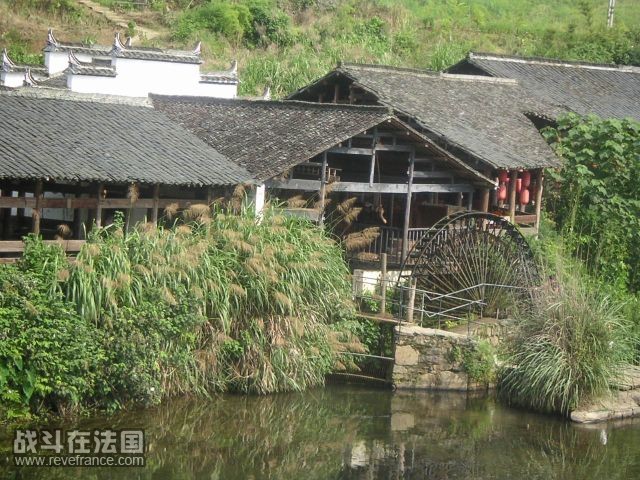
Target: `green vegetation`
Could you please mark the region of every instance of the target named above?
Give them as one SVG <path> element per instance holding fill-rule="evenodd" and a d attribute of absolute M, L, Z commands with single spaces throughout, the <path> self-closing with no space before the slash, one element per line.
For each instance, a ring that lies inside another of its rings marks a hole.
<path fill-rule="evenodd" d="M 317 228 L 312 228 L 303 220 L 285 217 L 274 210 L 265 211 L 261 222 L 246 210 L 236 214 L 203 205 L 194 205 L 180 215 L 171 229 L 143 224 L 125 233 L 122 217 L 105 229 L 94 230 L 74 263 L 69 263 L 58 247 L 49 247 L 31 238 L 21 264 L 0 267 L 0 349 L 3 416 L 23 416 L 29 412 L 40 414 L 51 411 L 62 414 L 84 407 L 115 409 L 130 403 L 154 403 L 169 395 L 226 391 L 261 393 L 303 389 L 322 383 L 333 362 L 333 351 L 345 348 L 330 334 L 330 324 L 343 321 L 353 315 L 347 269 L 339 246 Z M 169 207 L 166 215 L 175 216 L 175 207 Z"/>
<path fill-rule="evenodd" d="M 637 344 L 637 335 L 633 334 L 634 325 L 624 314 L 622 305 L 607 294 L 602 284 L 589 277 L 574 263 L 568 263 L 561 252 L 549 253 L 548 259 L 556 255 L 555 265 L 548 265 L 550 280 L 536 296 L 531 313 L 521 318 L 512 340 L 500 381 L 500 392 L 509 402 L 542 411 L 568 414 L 584 401 L 607 395 L 620 378 L 623 366 L 632 362 Z"/>
<path fill-rule="evenodd" d="M 559 119 L 557 128 L 547 129 L 544 134 L 564 163 L 560 171 L 549 171 L 552 181 L 547 196 L 547 205 L 570 252 L 583 260 L 593 273 L 622 291 L 636 292 L 640 290 L 640 199 L 640 123 L 631 120 L 603 119 L 594 116 L 582 117 L 572 114 Z"/>
<path fill-rule="evenodd" d="M 288 94 L 329 71 L 339 61 L 353 61 L 418 67 L 439 70 L 459 61 L 469 50 L 627 64 L 640 63 L 640 12 L 634 0 L 617 1 L 614 29 L 606 29 L 607 2 L 599 0 L 539 0 L 535 2 L 516 2 L 509 0 L 477 0 L 470 2 L 451 0 L 420 1 L 416 0 L 180 0 L 152 1 L 148 10 L 132 10 L 110 0 L 99 0 L 104 4 L 125 11 L 137 24 L 170 32 L 151 42 L 160 47 L 172 43 L 179 47 L 191 47 L 196 40 L 203 40 L 205 59 L 211 68 L 224 68 L 233 57 L 239 59 L 241 95 L 259 94 L 265 85 L 270 85 L 275 96 Z M 13 11 L 26 16 L 35 11 L 57 12 L 64 25 L 88 13 L 69 0 L 41 2 L 21 0 L 10 5 Z M 17 54 L 18 40 L 23 46 L 28 44 L 16 31 L 12 38 L 1 39 Z M 40 37 L 29 44 L 41 45 L 43 33 L 34 31 Z M 68 37 L 62 28 L 59 32 L 59 38 Z"/>
<path fill-rule="evenodd" d="M 638 199 L 640 167 L 640 124 L 631 120 L 601 119 L 593 116 L 583 117 L 571 114 L 558 120 L 557 127 L 548 129 L 543 133 L 563 161 L 562 170 L 548 172 L 551 181 L 547 182 L 546 203 L 550 221 L 543 222 L 540 241 L 532 243 L 544 269 L 546 282 L 536 295 L 531 312 L 523 312 L 516 332 L 508 346 L 508 353 L 500 381 L 501 394 L 510 402 L 539 410 L 567 414 L 583 402 L 607 394 L 619 381 L 623 366 L 640 361 L 639 269 L 640 265 L 640 203 Z"/>

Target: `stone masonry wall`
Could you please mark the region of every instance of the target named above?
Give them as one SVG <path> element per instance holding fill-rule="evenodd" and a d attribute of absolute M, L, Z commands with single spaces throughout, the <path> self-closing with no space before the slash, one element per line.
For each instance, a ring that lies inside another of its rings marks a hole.
<path fill-rule="evenodd" d="M 398 389 L 415 389 L 456 390 L 461 391 L 485 389 L 486 386 L 469 380 L 462 363 L 462 359 L 453 354 L 454 349 L 459 351 L 473 347 L 473 341 L 464 335 L 437 329 L 424 328 L 413 325 L 409 326 L 400 326 L 395 328 L 396 342 L 395 362 L 393 372 L 393 382 Z"/>

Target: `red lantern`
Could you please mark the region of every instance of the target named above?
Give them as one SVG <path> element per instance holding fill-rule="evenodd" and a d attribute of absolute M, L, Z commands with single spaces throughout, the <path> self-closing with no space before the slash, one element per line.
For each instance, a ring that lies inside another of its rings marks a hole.
<path fill-rule="evenodd" d="M 499 201 L 505 201 L 507 198 L 507 189 L 506 185 L 502 184 L 498 187 L 498 192 L 497 196 Z"/>
<path fill-rule="evenodd" d="M 501 170 L 499 173 L 499 179 L 500 183 L 505 183 L 509 181 L 509 179 L 508 172 L 505 170 Z"/>
<path fill-rule="evenodd" d="M 522 186 L 526 188 L 530 186 L 531 182 L 531 175 L 530 171 L 525 171 L 527 170 L 523 171 L 521 176 L 522 178 Z"/>
<path fill-rule="evenodd" d="M 524 187 L 520 193 L 520 204 L 522 205 L 526 205 L 529 203 L 530 199 L 530 193 L 528 189 Z"/>
<path fill-rule="evenodd" d="M 522 188 L 522 180 L 521 178 L 517 178 L 516 183 L 516 192 L 519 193 L 521 192 Z"/>

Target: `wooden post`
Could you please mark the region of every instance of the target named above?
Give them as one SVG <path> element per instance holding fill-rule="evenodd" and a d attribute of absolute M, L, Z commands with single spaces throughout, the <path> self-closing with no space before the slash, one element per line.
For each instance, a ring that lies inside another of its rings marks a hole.
<path fill-rule="evenodd" d="M 339 97 L 339 85 L 337 82 L 334 86 L 334 96 L 333 103 L 338 103 Z"/>
<path fill-rule="evenodd" d="M 518 173 L 517 170 L 512 170 L 510 175 L 509 196 L 509 211 L 510 221 L 515 224 L 516 200 L 516 186 Z"/>
<path fill-rule="evenodd" d="M 320 188 L 320 201 L 319 224 L 323 226 L 324 220 L 324 214 L 326 198 L 326 184 L 327 180 L 326 176 L 328 163 L 326 149 L 323 153 L 322 162 L 322 166 Z"/>
<path fill-rule="evenodd" d="M 210 206 L 213 201 L 213 189 L 212 187 L 208 187 L 207 190 L 207 205 Z M 159 191 L 159 183 L 157 186 L 157 187 Z"/>
<path fill-rule="evenodd" d="M 463 196 L 462 192 L 458 192 L 457 194 L 457 198 L 456 203 L 458 207 L 462 207 L 463 200 Z"/>
<path fill-rule="evenodd" d="M 408 323 L 413 323 L 414 310 L 416 290 L 416 281 L 412 280 L 410 282 L 410 286 L 408 302 L 407 315 L 406 319 Z"/>
<path fill-rule="evenodd" d="M 159 198 L 160 185 L 155 183 L 153 191 L 153 199 L 151 221 L 154 225 L 157 225 L 158 220 Z"/>
<path fill-rule="evenodd" d="M 42 212 L 43 180 L 38 180 L 36 184 L 34 195 L 35 197 L 35 207 L 32 211 L 32 231 L 36 236 L 40 234 L 40 221 Z"/>
<path fill-rule="evenodd" d="M 395 194 L 392 193 L 390 196 L 390 210 L 389 221 L 389 225 L 392 226 L 394 225 L 394 202 Z"/>
<path fill-rule="evenodd" d="M 536 188 L 535 209 L 535 215 L 536 215 L 534 227 L 536 235 L 539 233 L 539 229 L 541 217 L 541 212 L 543 189 L 544 171 L 543 169 L 539 169 L 536 182 L 537 190 Z"/>
<path fill-rule="evenodd" d="M 408 234 L 410 218 L 411 203 L 415 161 L 415 149 L 412 149 L 410 154 L 409 165 L 409 174 L 404 221 L 403 229 L 402 248 L 402 262 L 406 259 L 408 248 Z"/>
<path fill-rule="evenodd" d="M 489 210 L 490 194 L 490 189 L 486 188 L 482 190 L 482 203 L 481 208 L 483 212 L 488 212 Z"/>
<path fill-rule="evenodd" d="M 387 279 L 387 254 L 382 252 L 381 257 L 381 296 L 380 309 L 380 313 L 384 315 L 386 311 L 386 301 Z"/>
<path fill-rule="evenodd" d="M 468 192 L 467 205 L 467 210 L 469 211 L 473 210 L 473 202 L 474 192 L 472 191 L 470 192 Z"/>
<path fill-rule="evenodd" d="M 97 227 L 100 228 L 102 225 L 102 205 L 104 185 L 103 183 L 98 183 L 97 195 L 96 218 L 95 222 Z"/>

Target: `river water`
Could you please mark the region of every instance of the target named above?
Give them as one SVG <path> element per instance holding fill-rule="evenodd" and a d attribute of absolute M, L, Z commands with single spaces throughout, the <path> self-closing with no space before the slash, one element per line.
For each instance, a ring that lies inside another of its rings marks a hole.
<path fill-rule="evenodd" d="M 283 394 L 260 397 L 224 395 L 210 399 L 175 399 L 154 408 L 124 412 L 110 417 L 95 417 L 75 423 L 49 426 L 53 428 L 93 430 L 98 429 L 144 429 L 147 449 L 144 468 L 15 467 L 12 463 L 12 432 L 5 431 L 0 437 L 1 455 L 0 478 L 73 479 L 192 479 L 223 480 L 272 478 L 289 480 L 326 479 L 580 479 L 640 479 L 640 421 L 629 421 L 589 427 L 575 425 L 556 417 L 533 414 L 503 406 L 491 399 L 454 393 L 396 392 L 349 386 L 329 386 L 299 394 Z"/>

